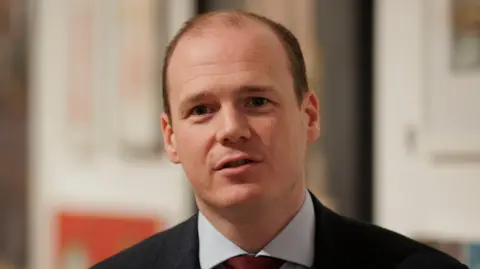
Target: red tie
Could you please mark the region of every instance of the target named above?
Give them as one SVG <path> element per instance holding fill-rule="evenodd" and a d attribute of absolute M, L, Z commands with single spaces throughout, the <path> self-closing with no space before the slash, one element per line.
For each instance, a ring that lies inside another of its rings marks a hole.
<path fill-rule="evenodd" d="M 284 263 L 284 261 L 271 257 L 263 257 L 265 256 L 257 257 L 244 255 L 242 256 L 238 256 L 231 258 L 225 262 L 226 268 L 231 269 L 279 269 Z"/>

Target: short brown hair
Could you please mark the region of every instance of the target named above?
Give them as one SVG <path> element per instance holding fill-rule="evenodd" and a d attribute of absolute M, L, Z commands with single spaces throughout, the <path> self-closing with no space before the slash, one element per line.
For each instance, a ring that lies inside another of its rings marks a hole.
<path fill-rule="evenodd" d="M 185 22 L 181 29 L 180 29 L 167 46 L 163 62 L 162 77 L 162 86 L 163 108 L 168 117 L 171 117 L 168 89 L 167 73 L 171 57 L 180 39 L 188 33 L 195 30 L 200 31 L 206 26 L 216 19 L 228 26 L 233 27 L 241 27 L 242 23 L 245 19 L 253 19 L 265 24 L 271 29 L 281 42 L 287 55 L 290 65 L 293 81 L 295 94 L 298 102 L 300 104 L 304 95 L 309 90 L 305 63 L 299 42 L 292 32 L 282 25 L 263 16 L 249 12 L 240 10 L 234 10 L 232 11 L 217 11 L 205 13 L 192 18 Z"/>

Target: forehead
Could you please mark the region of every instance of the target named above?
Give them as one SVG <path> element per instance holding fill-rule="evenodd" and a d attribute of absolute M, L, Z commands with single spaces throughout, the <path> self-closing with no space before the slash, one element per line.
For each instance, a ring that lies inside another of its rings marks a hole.
<path fill-rule="evenodd" d="M 192 35 L 188 34 L 181 39 L 172 55 L 167 75 L 171 95 L 175 95 L 176 91 L 181 91 L 184 86 L 192 83 L 196 85 L 201 81 L 212 83 L 216 81 L 215 79 L 233 73 L 239 74 L 243 72 L 244 77 L 254 80 L 267 76 L 274 80 L 278 77 L 285 77 L 289 70 L 288 59 L 281 43 L 273 32 L 265 26 L 258 23 L 253 26 L 246 26 L 241 28 L 221 26 L 217 27 L 211 26 L 198 34 Z"/>

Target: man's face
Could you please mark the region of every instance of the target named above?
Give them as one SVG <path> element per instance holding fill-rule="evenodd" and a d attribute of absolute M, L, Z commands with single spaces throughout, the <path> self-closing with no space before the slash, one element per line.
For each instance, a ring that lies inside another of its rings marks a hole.
<path fill-rule="evenodd" d="M 165 147 L 170 159 L 175 163 L 181 163 L 199 202 L 219 208 L 223 208 L 262 201 L 273 201 L 305 189 L 305 182 L 303 177 L 305 152 L 308 142 L 312 142 L 318 137 L 318 101 L 312 92 L 307 93 L 299 107 L 294 91 L 292 78 L 287 57 L 280 42 L 272 32 L 262 25 L 243 29 L 237 29 L 222 27 L 205 31 L 199 36 L 185 36 L 179 43 L 172 56 L 168 72 L 169 90 L 171 110 L 171 123 L 166 115 L 162 115 L 162 126 L 165 142 Z"/>

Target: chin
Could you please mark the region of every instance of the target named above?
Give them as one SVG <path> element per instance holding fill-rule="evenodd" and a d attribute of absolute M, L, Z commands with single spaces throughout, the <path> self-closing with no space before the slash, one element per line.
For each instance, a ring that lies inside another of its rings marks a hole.
<path fill-rule="evenodd" d="M 217 198 L 218 203 L 220 207 L 232 207 L 246 205 L 250 204 L 254 204 L 262 200 L 263 195 L 263 191 L 262 187 L 255 184 L 238 184 L 229 186 L 219 191 L 220 193 Z"/>

